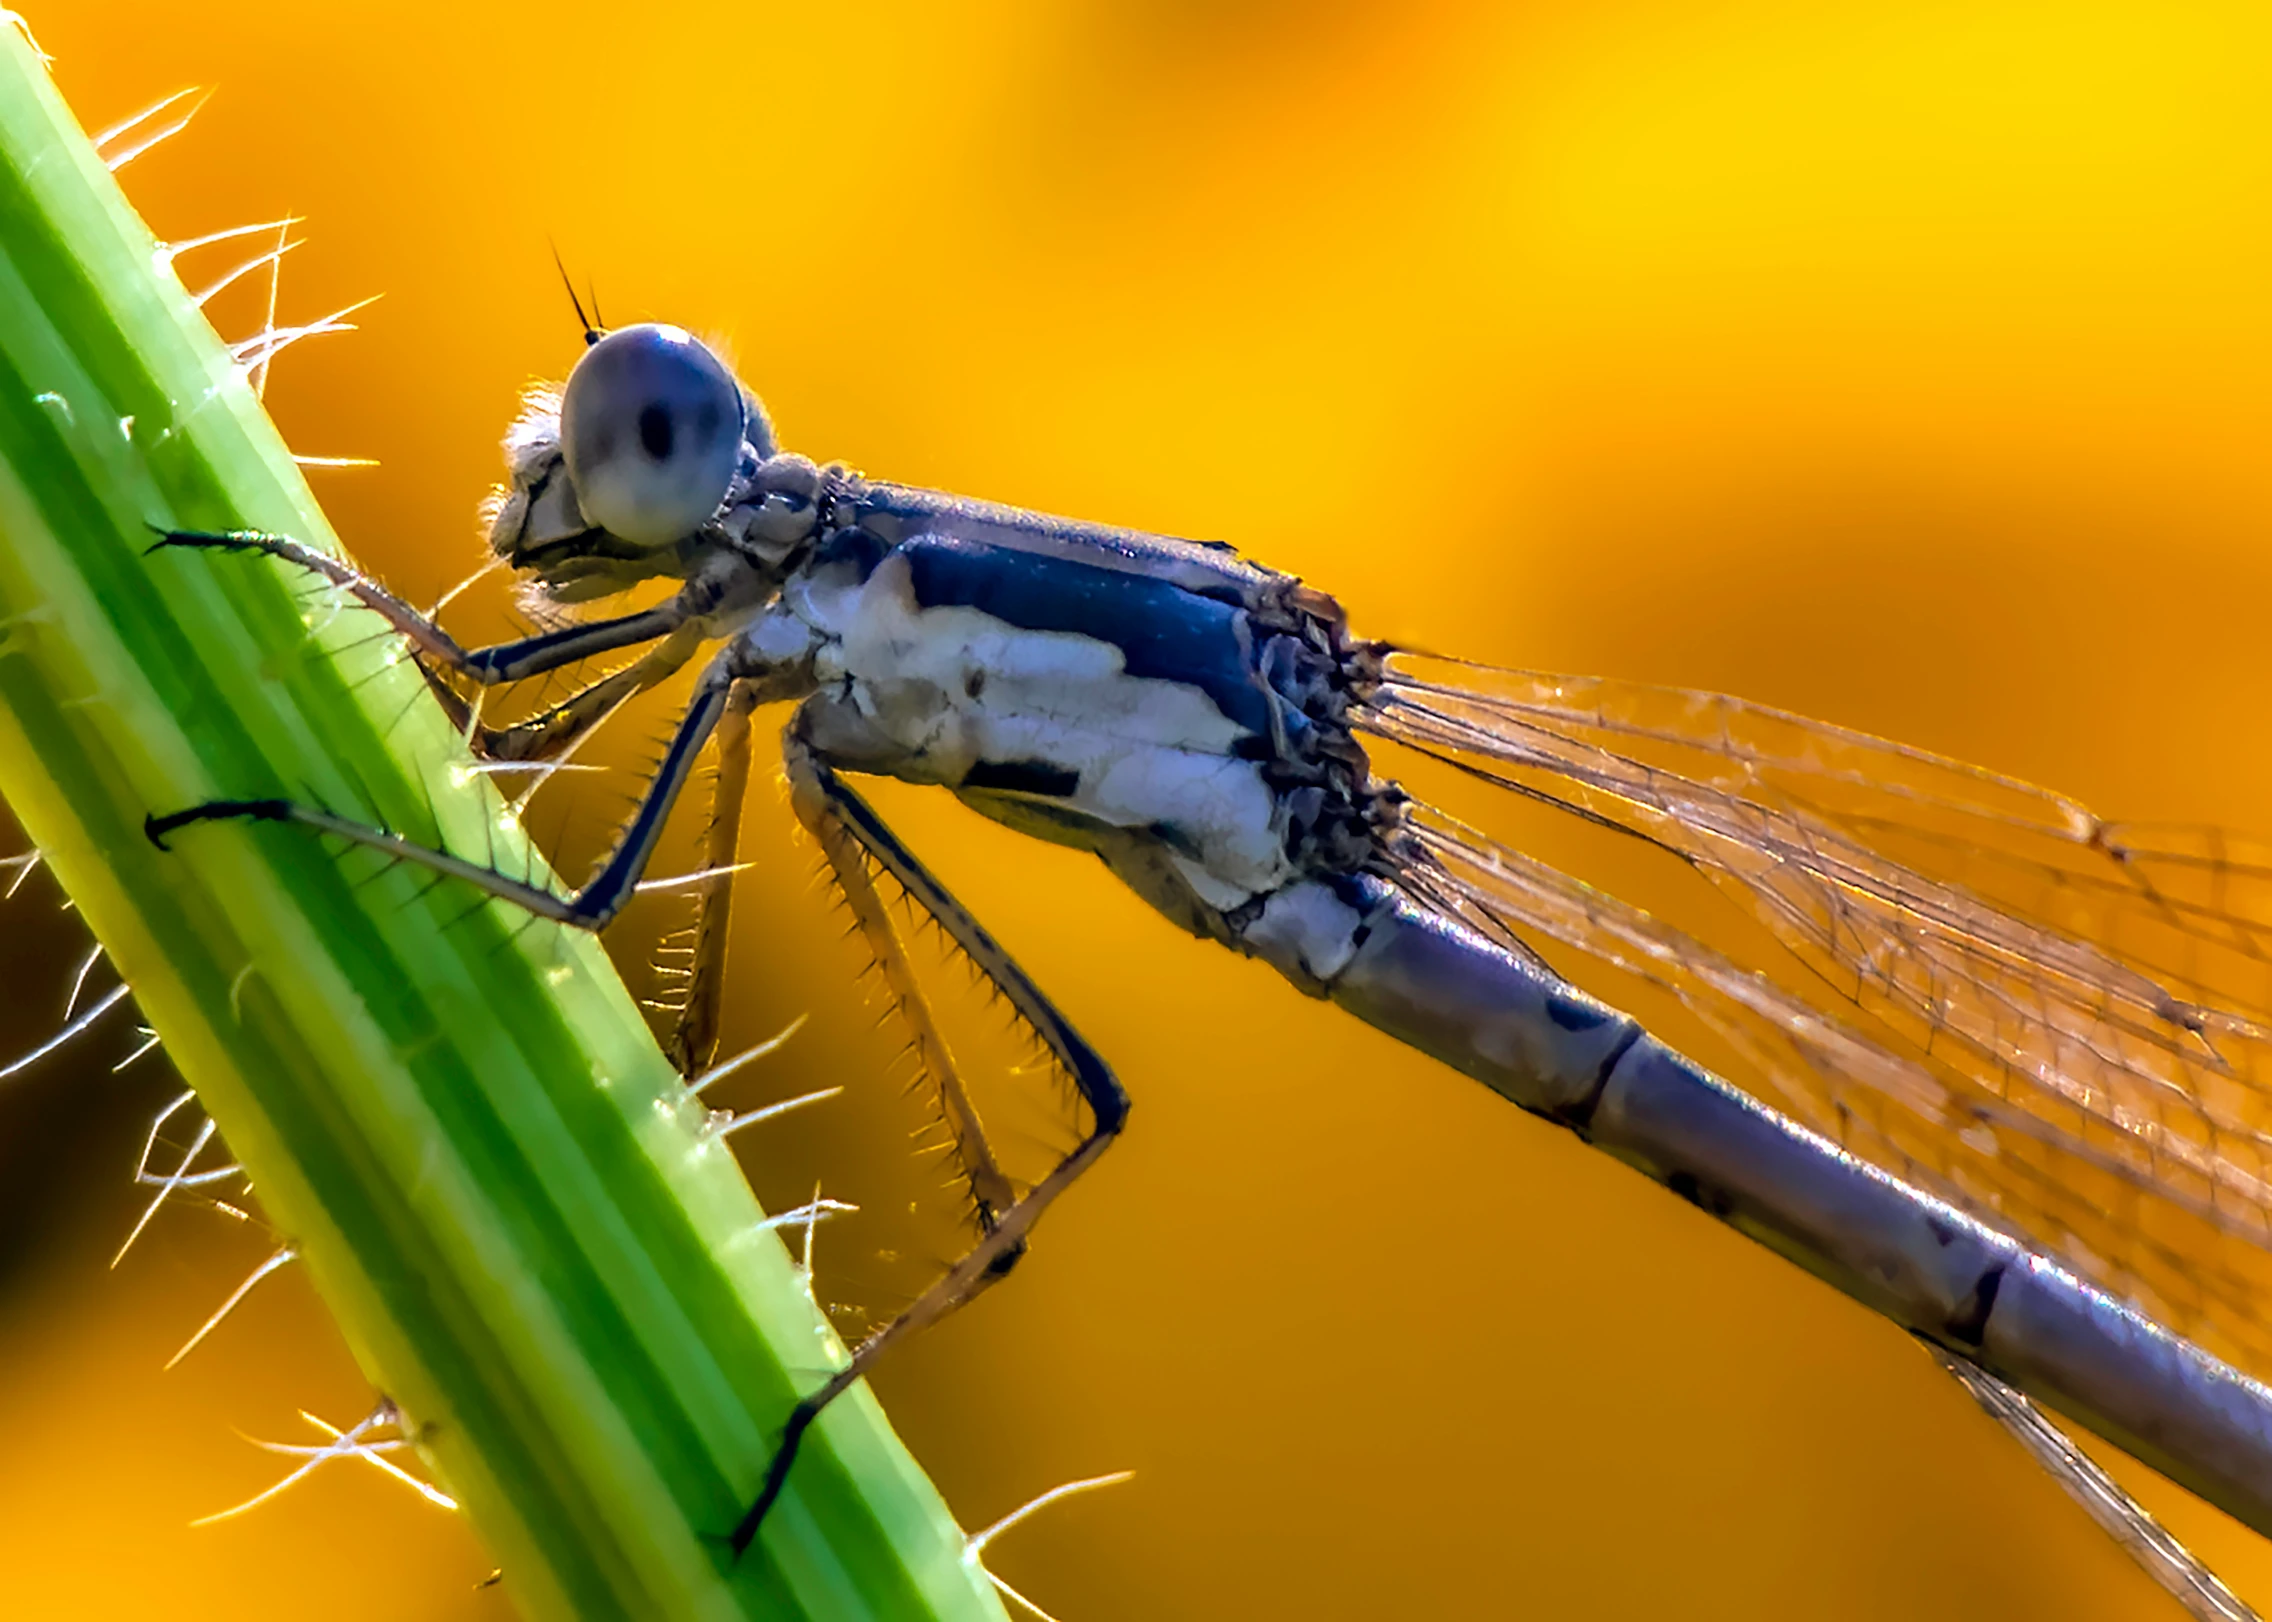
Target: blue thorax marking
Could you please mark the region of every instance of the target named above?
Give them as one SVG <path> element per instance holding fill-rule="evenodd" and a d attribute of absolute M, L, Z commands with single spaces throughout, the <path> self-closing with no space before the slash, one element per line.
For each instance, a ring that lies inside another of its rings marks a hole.
<path fill-rule="evenodd" d="M 1249 605 L 1282 577 L 1241 557 L 1234 549 L 1218 543 L 1196 542 L 1027 511 L 914 487 L 863 481 L 855 505 L 858 523 L 894 545 L 918 535 L 950 537 L 1013 550 L 1087 562 L 1095 567 L 1145 575 L 1223 602 Z"/>
<path fill-rule="evenodd" d="M 1241 609 L 1150 576 L 1044 553 L 925 533 L 902 543 L 895 551 L 908 560 L 916 603 L 925 608 L 965 606 L 1026 630 L 1079 634 L 1120 648 L 1128 675 L 1182 683 L 1204 691 L 1226 718 L 1256 735 L 1269 732 L 1269 704 L 1251 667 L 1247 638 L 1240 634 Z"/>

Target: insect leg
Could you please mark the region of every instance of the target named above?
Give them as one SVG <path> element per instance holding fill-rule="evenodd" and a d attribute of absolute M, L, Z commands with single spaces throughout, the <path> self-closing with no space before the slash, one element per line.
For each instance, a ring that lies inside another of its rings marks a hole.
<path fill-rule="evenodd" d="M 716 734 L 718 761 L 709 825 L 704 844 L 704 866 L 709 872 L 700 889 L 692 955 L 687 968 L 686 998 L 665 1048 L 677 1069 L 690 1077 L 707 1066 L 718 1045 L 725 960 L 742 811 L 750 769 L 750 716 L 757 703 L 757 689 L 744 681 L 731 688 Z"/>
<path fill-rule="evenodd" d="M 870 850 L 849 827 L 835 800 L 847 792 L 800 744 L 785 745 L 793 811 L 818 844 L 874 958 L 895 1011 L 909 1029 L 919 1067 L 934 1089 L 940 1117 L 950 1133 L 950 1146 L 969 1189 L 975 1218 L 981 1233 L 991 1232 L 1016 1199 L 1015 1190 L 995 1159 L 978 1114 L 914 975 L 898 930 L 872 877 Z M 910 888 L 910 892 L 936 918 L 940 910 L 933 897 Z"/>
<path fill-rule="evenodd" d="M 658 841 L 667 817 L 701 750 L 723 713 L 733 684 L 744 675 L 777 676 L 790 683 L 801 679 L 795 672 L 747 671 L 739 646 L 728 646 L 704 672 L 656 776 L 621 839 L 595 878 L 567 898 L 452 854 L 415 843 L 399 834 L 284 799 L 219 800 L 145 820 L 145 834 L 163 850 L 166 836 L 183 827 L 204 821 L 257 820 L 299 823 L 467 882 L 495 897 L 511 901 L 544 918 L 596 931 L 610 921 L 631 897 Z"/>
<path fill-rule="evenodd" d="M 581 688 L 551 708 L 524 721 L 496 729 L 476 724 L 472 707 L 463 697 L 437 680 L 431 683 L 455 726 L 465 733 L 475 753 L 491 761 L 540 762 L 564 753 L 629 698 L 665 680 L 682 668 L 704 641 L 703 626 L 686 623 L 644 653 L 637 660 Z"/>
<path fill-rule="evenodd" d="M 1002 1211 L 970 1252 L 902 1314 L 861 1344 L 846 1364 L 793 1408 L 755 1500 L 730 1536 L 736 1554 L 746 1549 L 782 1490 L 804 1434 L 831 1401 L 864 1376 L 890 1346 L 941 1320 L 1003 1275 L 1021 1254 L 1028 1234 L 1041 1213 L 1097 1159 L 1123 1128 L 1130 1100 L 1112 1071 L 975 919 L 933 878 L 869 808 L 807 744 L 794 721 L 784 739 L 785 763 L 798 813 L 808 827 L 829 826 L 885 871 L 928 911 L 1001 991 L 1069 1073 L 1094 1118 L 1089 1135 L 1036 1185 Z"/>
<path fill-rule="evenodd" d="M 150 550 L 190 549 L 256 552 L 275 557 L 318 575 L 385 619 L 426 657 L 483 685 L 515 681 L 563 667 L 576 661 L 667 635 L 689 617 L 689 609 L 679 597 L 641 613 L 580 623 L 511 642 L 467 651 L 437 625 L 387 589 L 331 557 L 288 537 L 252 531 L 224 532 L 167 531 Z"/>

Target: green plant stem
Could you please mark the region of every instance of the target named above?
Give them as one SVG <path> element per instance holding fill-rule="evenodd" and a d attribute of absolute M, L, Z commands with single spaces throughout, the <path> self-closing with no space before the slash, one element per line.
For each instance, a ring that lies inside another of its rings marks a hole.
<path fill-rule="evenodd" d="M 1002 1609 L 943 1506 L 863 1390 L 829 1411 L 759 1542 L 736 1567 L 718 1542 L 744 1509 L 791 1403 L 841 1351 L 725 1146 L 715 1141 L 597 945 L 402 869 L 380 874 L 291 827 L 197 826 L 162 854 L 143 837 L 143 817 L 218 796 L 305 796 L 521 869 L 541 864 L 377 622 L 267 560 L 147 551 L 150 527 L 261 528 L 337 544 L 261 408 L 14 30 L 0 25 L 0 785 L 331 1304 L 364 1371 L 399 1407 L 426 1460 L 460 1499 L 525 1615 L 551 1617 L 994 1618 Z"/>

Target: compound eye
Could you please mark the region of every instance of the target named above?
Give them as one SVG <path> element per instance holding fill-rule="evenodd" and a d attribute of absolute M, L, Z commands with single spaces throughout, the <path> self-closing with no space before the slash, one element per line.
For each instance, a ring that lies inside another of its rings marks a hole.
<path fill-rule="evenodd" d="M 613 331 L 584 352 L 568 378 L 561 406 L 561 447 L 581 510 L 591 522 L 634 545 L 660 548 L 681 540 L 715 515 L 739 466 L 745 422 L 744 396 L 734 378 L 706 347 L 679 327 L 643 323 Z"/>

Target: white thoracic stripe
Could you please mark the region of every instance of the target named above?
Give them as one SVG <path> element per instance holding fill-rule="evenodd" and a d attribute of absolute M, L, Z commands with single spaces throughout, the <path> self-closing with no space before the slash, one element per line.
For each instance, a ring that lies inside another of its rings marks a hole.
<path fill-rule="evenodd" d="M 1078 786 L 1052 799 L 1066 813 L 1123 831 L 1173 827 L 1172 863 L 1196 896 L 1217 912 L 1234 909 L 1299 877 L 1285 852 L 1276 796 L 1264 782 L 1259 762 L 1232 754 L 1246 733 L 1196 684 L 1127 673 L 1124 650 L 1110 641 L 1074 633 L 1025 629 L 971 607 L 918 605 L 902 558 L 886 557 L 857 591 L 808 592 L 800 605 L 826 640 L 814 659 L 817 680 L 838 683 L 883 752 L 863 764 L 912 780 L 958 786 L 983 762 L 1060 768 Z"/>

